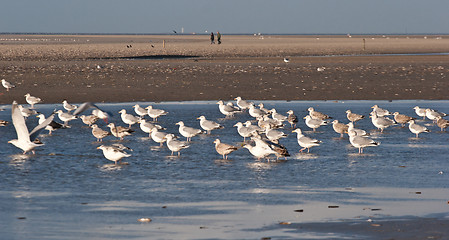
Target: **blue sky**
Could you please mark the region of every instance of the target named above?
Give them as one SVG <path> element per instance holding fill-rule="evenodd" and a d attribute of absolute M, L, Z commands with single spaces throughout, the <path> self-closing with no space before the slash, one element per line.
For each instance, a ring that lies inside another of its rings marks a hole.
<path fill-rule="evenodd" d="M 247 33 L 326 34 L 341 34 L 349 33 L 354 34 L 373 33 L 377 34 L 414 33 L 449 33 L 449 0 L 371 0 L 257 0 L 162 0 L 156 1 L 136 0 L 7 0 L 1 4 L 0 13 L 0 32 L 14 32 L 79 33 L 171 33 L 173 29 L 179 32 L 184 28 L 184 33 L 205 33 L 205 31 L 220 31 L 224 33 Z"/>

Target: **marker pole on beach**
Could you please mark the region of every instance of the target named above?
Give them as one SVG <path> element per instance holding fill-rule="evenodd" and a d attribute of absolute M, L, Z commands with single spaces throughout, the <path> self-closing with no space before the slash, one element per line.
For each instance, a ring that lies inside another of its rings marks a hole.
<path fill-rule="evenodd" d="M 163 48 L 165 48 L 165 40 L 163 40 Z"/>
<path fill-rule="evenodd" d="M 367 39 L 363 38 L 363 51 L 367 50 L 366 49 L 366 40 Z"/>

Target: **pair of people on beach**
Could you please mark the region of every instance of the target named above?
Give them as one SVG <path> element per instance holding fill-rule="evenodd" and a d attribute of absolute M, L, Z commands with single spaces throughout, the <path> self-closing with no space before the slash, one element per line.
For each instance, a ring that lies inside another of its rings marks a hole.
<path fill-rule="evenodd" d="M 217 30 L 217 43 L 220 44 L 221 44 L 221 35 Z M 214 35 L 214 34 L 212 31 L 210 36 L 211 44 L 215 44 Z"/>

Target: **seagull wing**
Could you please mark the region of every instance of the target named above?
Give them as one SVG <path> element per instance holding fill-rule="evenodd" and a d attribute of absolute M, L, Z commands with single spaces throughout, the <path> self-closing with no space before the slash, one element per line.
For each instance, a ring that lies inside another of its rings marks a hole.
<path fill-rule="evenodd" d="M 13 101 L 12 106 L 12 111 L 11 113 L 12 121 L 16 131 L 18 140 L 20 141 L 25 140 L 30 140 L 30 135 L 27 127 L 25 121 L 24 117 L 23 117 L 16 101 Z"/>
<path fill-rule="evenodd" d="M 110 112 L 108 112 L 104 111 L 94 104 L 95 103 L 90 102 L 86 102 L 82 104 L 74 111 L 73 115 L 77 115 L 92 107 L 100 110 L 106 113 L 110 116 L 112 117 L 114 115 Z"/>
<path fill-rule="evenodd" d="M 29 135 L 31 141 L 34 141 L 37 136 L 38 136 L 43 129 L 53 121 L 55 112 L 53 113 L 43 122 L 34 128 Z"/>

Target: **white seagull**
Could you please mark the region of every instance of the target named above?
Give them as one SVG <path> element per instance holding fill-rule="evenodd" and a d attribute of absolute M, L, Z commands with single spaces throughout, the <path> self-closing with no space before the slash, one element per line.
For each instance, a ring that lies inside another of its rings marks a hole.
<path fill-rule="evenodd" d="M 392 120 L 388 118 L 384 117 L 379 117 L 374 111 L 370 113 L 373 125 L 377 128 L 381 130 L 382 133 L 384 129 L 389 127 L 395 125 L 395 122 Z"/>
<path fill-rule="evenodd" d="M 419 136 L 419 133 L 425 132 L 429 132 L 431 131 L 426 128 L 426 127 L 416 124 L 414 120 L 411 120 L 407 123 L 409 123 L 409 129 L 412 133 L 416 134 L 416 138 L 420 137 Z"/>
<path fill-rule="evenodd" d="M 179 131 L 182 136 L 186 137 L 188 142 L 192 139 L 191 138 L 203 132 L 199 129 L 194 128 L 186 126 L 185 125 L 183 121 L 179 121 L 176 125 L 179 125 Z"/>
<path fill-rule="evenodd" d="M 146 108 L 147 110 L 147 112 L 150 117 L 153 118 L 153 121 L 157 121 L 157 119 L 161 116 L 167 115 L 169 113 L 167 112 L 166 111 L 161 109 L 157 109 L 153 108 L 154 107 L 150 105 Z"/>
<path fill-rule="evenodd" d="M 67 112 L 63 112 L 62 110 L 58 110 L 58 111 L 55 112 L 57 113 L 60 120 L 64 122 L 64 127 L 67 127 L 68 122 L 77 118 L 78 117 Z"/>
<path fill-rule="evenodd" d="M 139 104 L 135 104 L 133 107 L 135 112 L 142 118 L 146 115 L 148 115 L 148 111 L 144 108 L 140 107 L 140 105 Z"/>
<path fill-rule="evenodd" d="M 381 108 L 377 105 L 375 105 L 370 108 L 373 108 L 373 112 L 375 112 L 378 117 L 383 117 L 387 115 L 392 115 L 392 113 L 385 109 Z"/>
<path fill-rule="evenodd" d="M 13 124 L 17 134 L 17 139 L 10 140 L 8 142 L 21 149 L 25 152 L 22 153 L 25 154 L 31 150 L 34 155 L 34 148 L 38 146 L 42 146 L 44 144 L 39 142 L 35 142 L 36 138 L 43 129 L 52 121 L 53 121 L 54 115 L 49 116 L 45 121 L 37 126 L 30 132 L 29 132 L 25 122 L 24 118 L 20 112 L 16 100 L 12 104 L 11 116 Z"/>
<path fill-rule="evenodd" d="M 180 156 L 180 152 L 181 150 L 189 147 L 189 146 L 186 142 L 182 141 L 178 141 L 173 138 L 175 138 L 174 134 L 168 134 L 164 137 L 167 139 L 166 144 L 167 142 L 167 146 L 171 151 L 171 155 L 173 155 L 175 151 L 176 152 L 178 153 L 178 156 Z"/>
<path fill-rule="evenodd" d="M 13 88 L 16 86 L 12 84 L 4 79 L 1 80 L 1 81 L 4 88 L 6 88 L 7 91 L 9 91 L 9 89 Z"/>
<path fill-rule="evenodd" d="M 125 109 L 123 109 L 118 112 L 119 113 L 121 114 L 121 118 L 124 123 L 129 125 L 129 127 L 130 129 L 132 125 L 138 123 L 140 119 L 140 118 L 137 117 L 133 115 L 127 113 Z"/>
<path fill-rule="evenodd" d="M 69 112 L 73 111 L 73 110 L 77 109 L 77 106 L 75 105 L 70 104 L 66 101 L 68 100 L 63 100 L 63 108 L 67 110 Z"/>
<path fill-rule="evenodd" d="M 211 130 L 219 129 L 223 129 L 224 127 L 218 123 L 214 122 L 215 121 L 208 120 L 204 117 L 206 116 L 199 116 L 201 117 L 196 118 L 200 120 L 200 124 L 201 128 L 207 131 L 207 134 L 210 134 Z"/>
<path fill-rule="evenodd" d="M 97 148 L 97 149 L 101 149 L 105 158 L 111 161 L 114 161 L 116 165 L 119 160 L 120 162 L 122 158 L 125 157 L 129 157 L 132 155 L 127 153 L 121 148 L 123 147 L 115 146 L 116 145 L 108 146 L 102 145 L 98 147 Z"/>
<path fill-rule="evenodd" d="M 348 133 L 350 142 L 353 146 L 359 149 L 359 154 L 363 153 L 363 148 L 371 146 L 378 146 L 380 143 L 366 137 L 358 136 L 356 132 L 354 131 L 352 131 Z"/>
<path fill-rule="evenodd" d="M 298 145 L 302 147 L 302 149 L 298 152 L 301 152 L 306 149 L 307 149 L 308 154 L 310 152 L 310 148 L 315 146 L 319 146 L 322 142 L 322 141 L 305 136 L 302 132 L 301 129 L 298 128 L 294 130 L 291 132 L 297 133 L 297 139 Z"/>
<path fill-rule="evenodd" d="M 247 100 L 241 100 L 243 99 L 239 96 L 234 99 L 235 101 L 236 99 L 236 103 L 239 108 L 243 110 L 248 109 L 249 109 L 249 108 L 252 104 L 252 103 L 245 101 Z"/>
<path fill-rule="evenodd" d="M 225 105 L 223 101 L 221 100 L 216 103 L 219 105 L 219 109 L 221 113 L 225 115 L 227 117 L 232 117 L 235 113 L 240 112 L 241 112 L 240 110 L 228 105 Z"/>
<path fill-rule="evenodd" d="M 317 128 L 321 126 L 327 125 L 327 123 L 326 121 L 312 118 L 310 115 L 307 115 L 305 118 L 304 116 L 305 122 L 308 127 L 313 129 L 313 131 L 316 131 Z"/>
<path fill-rule="evenodd" d="M 28 93 L 24 95 L 26 99 L 26 102 L 31 105 L 31 108 L 34 108 L 34 104 L 40 103 L 42 100 L 40 98 L 32 96 Z"/>

